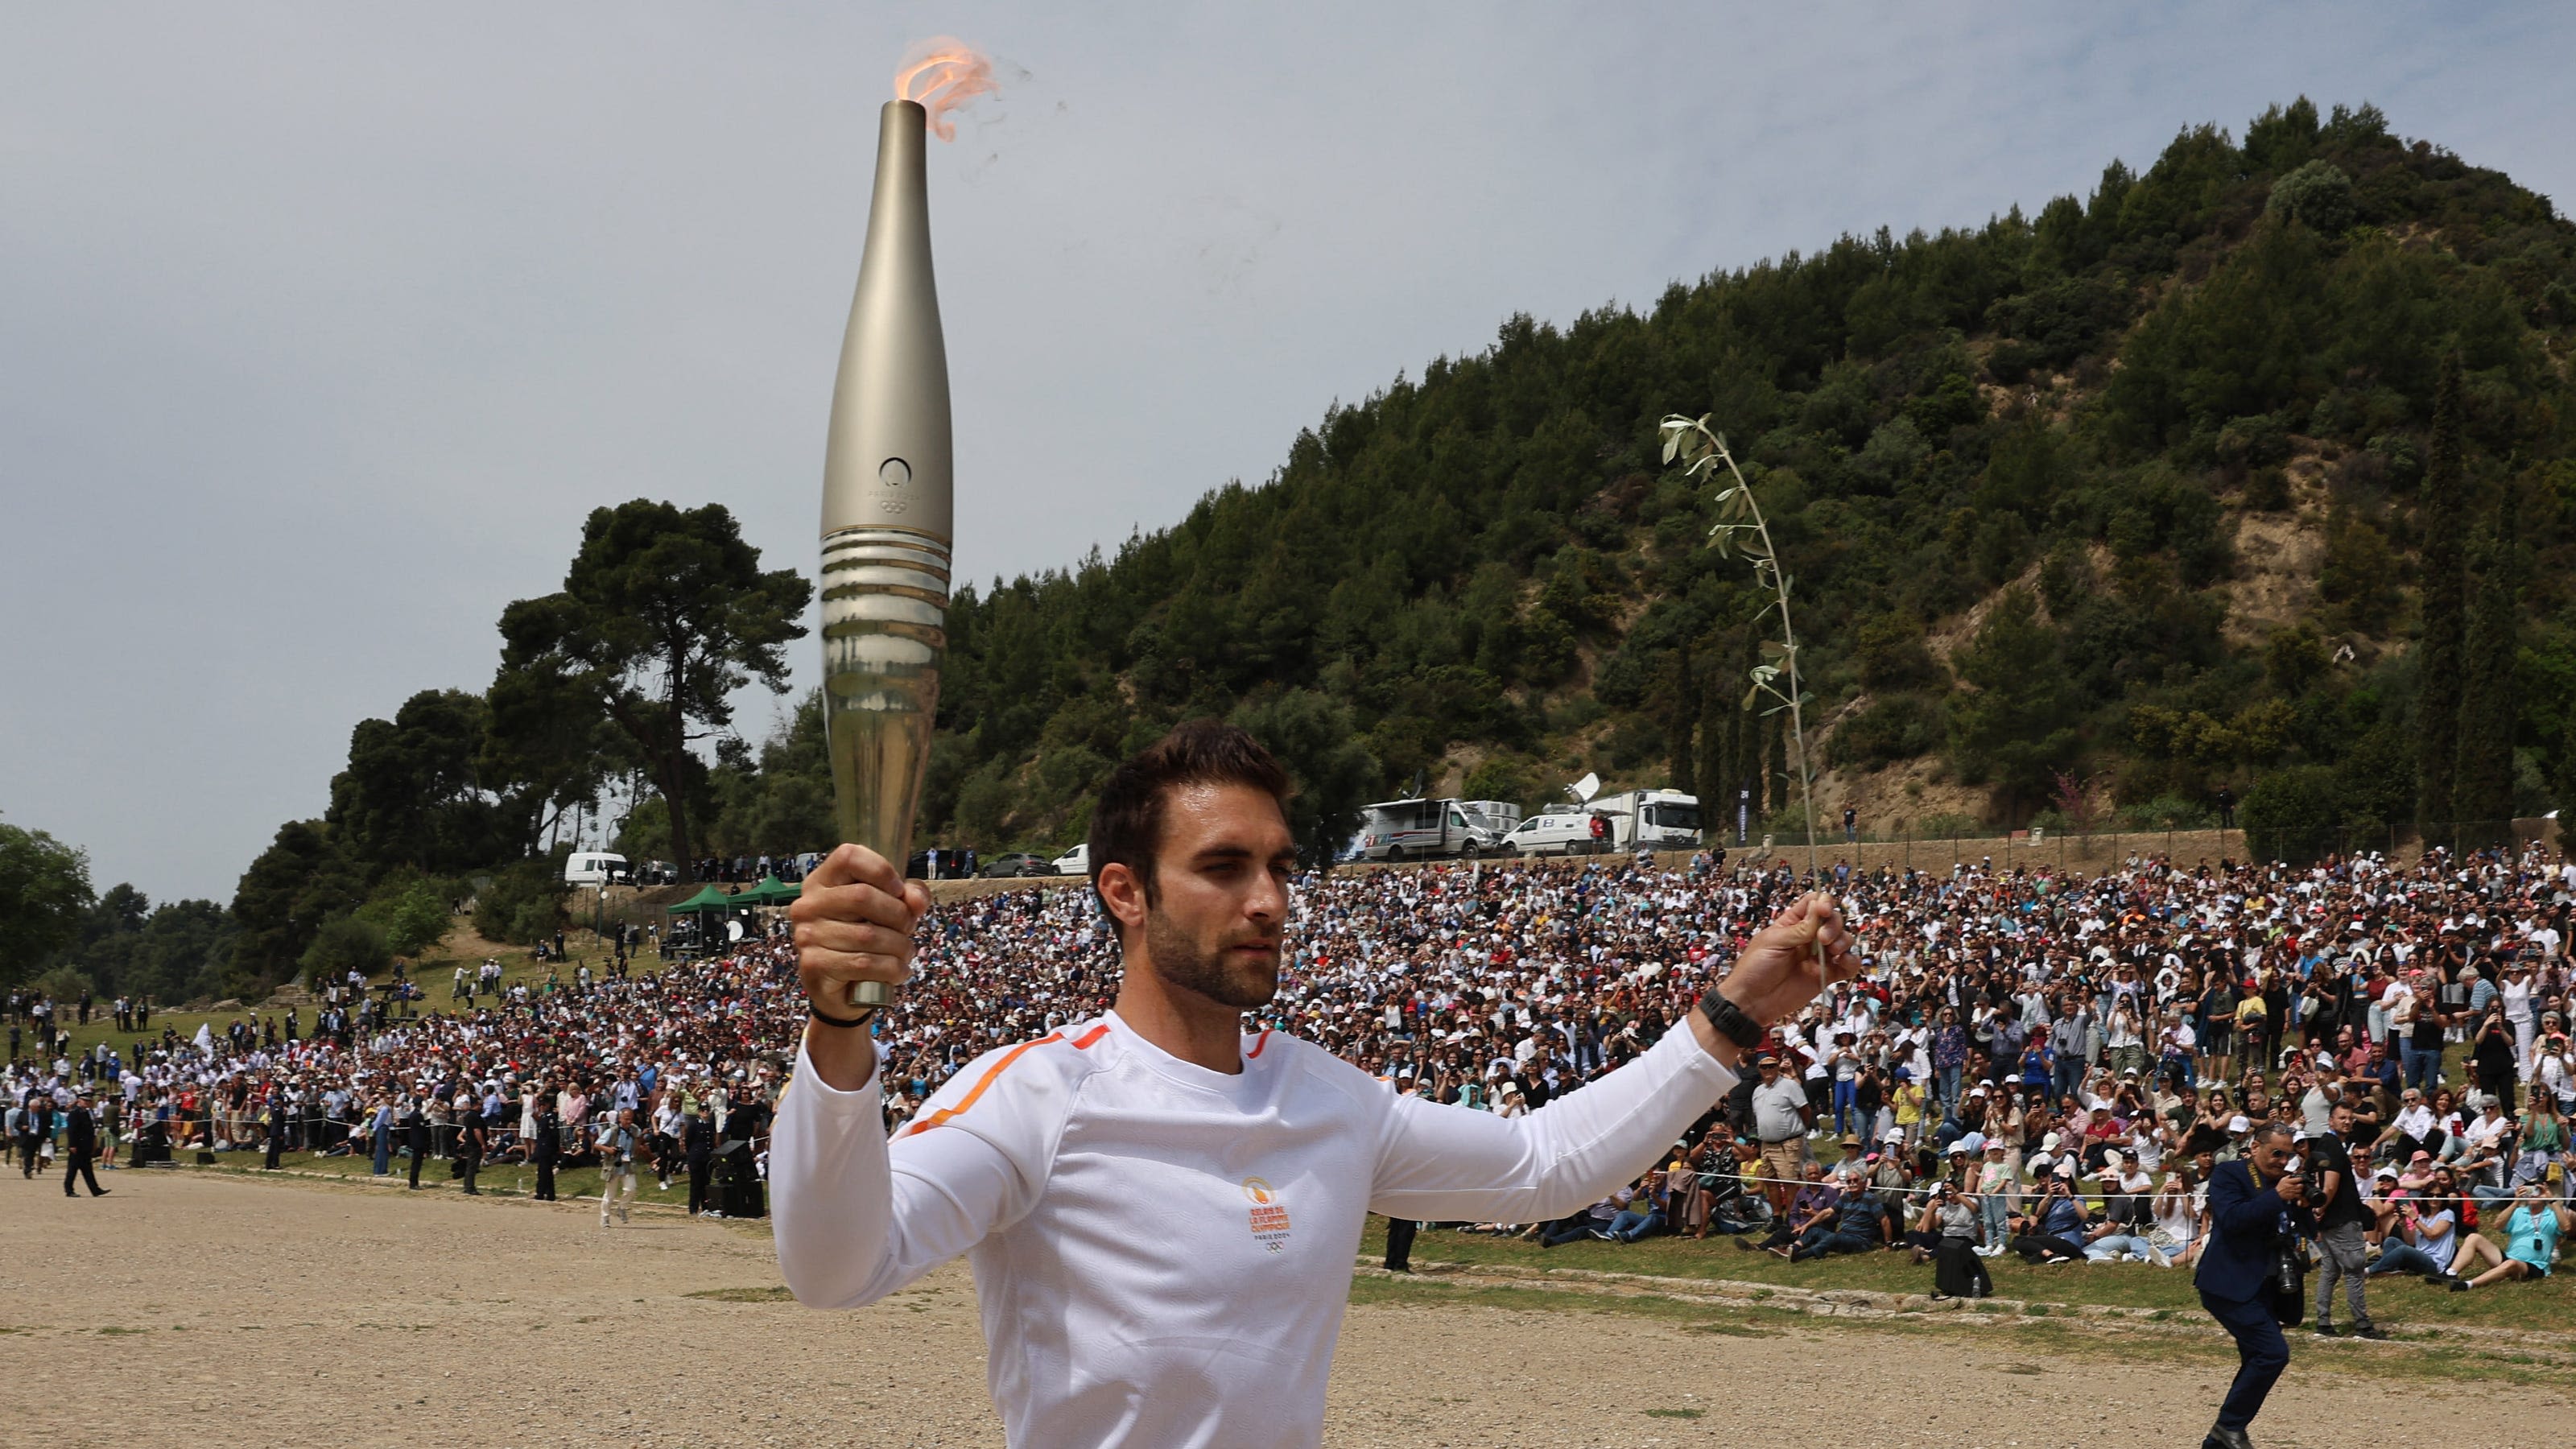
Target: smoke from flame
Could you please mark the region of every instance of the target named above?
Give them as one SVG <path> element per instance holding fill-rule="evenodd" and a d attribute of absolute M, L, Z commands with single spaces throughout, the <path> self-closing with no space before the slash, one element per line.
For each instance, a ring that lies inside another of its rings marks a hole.
<path fill-rule="evenodd" d="M 946 114 L 975 96 L 997 91 L 989 59 L 965 43 L 952 37 L 935 37 L 915 45 L 896 74 L 893 88 L 898 99 L 921 103 L 928 113 L 928 128 L 943 140 L 954 140 L 954 124 Z"/>

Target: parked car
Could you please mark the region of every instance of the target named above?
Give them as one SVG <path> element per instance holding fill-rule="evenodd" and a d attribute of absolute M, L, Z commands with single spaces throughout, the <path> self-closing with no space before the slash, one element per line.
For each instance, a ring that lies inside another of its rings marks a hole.
<path fill-rule="evenodd" d="M 1087 841 L 1058 856 L 1052 863 L 1054 874 L 1086 876 L 1090 874 Z"/>
<path fill-rule="evenodd" d="M 913 853 L 907 865 L 906 876 L 911 879 L 938 880 L 972 877 L 976 872 L 976 855 L 972 850 L 953 848 L 937 848 Z"/>
<path fill-rule="evenodd" d="M 644 885 L 660 885 L 677 884 L 679 879 L 676 865 L 668 861 L 655 860 L 646 862 L 637 876 L 638 883 Z"/>
<path fill-rule="evenodd" d="M 1024 852 L 1013 852 L 992 858 L 981 865 L 978 875 L 988 878 L 1016 878 L 1054 876 L 1057 872 L 1052 862 L 1041 856 Z"/>

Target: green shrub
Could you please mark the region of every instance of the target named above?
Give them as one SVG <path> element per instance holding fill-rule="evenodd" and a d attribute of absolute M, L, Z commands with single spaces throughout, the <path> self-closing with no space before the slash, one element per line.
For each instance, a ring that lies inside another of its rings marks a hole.
<path fill-rule="evenodd" d="M 2249 852 L 2257 859 L 2276 859 L 2296 864 L 2312 861 L 2336 847 L 2344 806 L 2333 768 L 2317 765 L 2276 771 L 2263 776 L 2245 794 L 2243 814 Z"/>
<path fill-rule="evenodd" d="M 2209 828 L 2217 823 L 2216 813 L 2208 804 L 2190 797 L 2168 794 L 2121 806 L 2118 814 L 2119 828 L 2134 831 L 2188 830 Z"/>
<path fill-rule="evenodd" d="M 1928 754 L 1939 748 L 1944 740 L 1943 723 L 1938 706 L 1926 696 L 1908 693 L 1885 696 L 1838 725 L 1828 741 L 1833 766 L 1866 769 Z"/>
<path fill-rule="evenodd" d="M 2311 160 L 2281 177 L 2274 185 L 2267 202 L 2266 213 L 2297 220 L 2325 236 L 2337 236 L 2351 227 L 2356 216 L 2352 178 L 2339 168 L 2322 160 Z"/>
<path fill-rule="evenodd" d="M 453 923 L 449 908 L 453 896 L 445 883 L 417 874 L 406 880 L 390 880 L 354 914 L 380 928 L 393 955 L 415 958 L 437 945 Z"/>
<path fill-rule="evenodd" d="M 90 977 L 76 967 L 66 964 L 45 972 L 32 983 L 36 991 L 44 998 L 59 1002 L 73 1002 L 93 991 L 93 983 Z"/>
<path fill-rule="evenodd" d="M 473 919 L 476 931 L 488 939 L 516 944 L 533 944 L 551 936 L 564 919 L 563 902 L 566 892 L 557 864 L 549 859 L 519 861 L 495 874 L 490 885 L 478 891 Z"/>
<path fill-rule="evenodd" d="M 344 915 L 325 922 L 300 960 L 307 982 L 315 985 L 344 978 L 352 970 L 370 978 L 388 969 L 392 958 L 384 928 L 356 915 Z"/>

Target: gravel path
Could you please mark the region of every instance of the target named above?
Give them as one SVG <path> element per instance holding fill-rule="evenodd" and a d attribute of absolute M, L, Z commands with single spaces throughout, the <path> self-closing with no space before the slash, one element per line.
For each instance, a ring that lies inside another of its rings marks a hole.
<path fill-rule="evenodd" d="M 960 1266 L 859 1314 L 817 1314 L 782 1301 L 766 1232 L 653 1212 L 603 1231 L 589 1205 L 466 1200 L 454 1194 L 129 1171 L 106 1175 L 108 1199 L 66 1201 L 58 1182 L 0 1174 L 0 1357 L 16 1390 L 7 1417 L 9 1443 L 64 1445 L 290 1446 L 571 1444 L 989 1446 L 1001 1441 L 986 1395 L 971 1280 Z M 1702 1445 L 1781 1435 L 1803 1444 L 1893 1446 L 2196 1445 L 2223 1385 L 2218 1372 L 2153 1360 L 2042 1359 L 1835 1324 L 1751 1339 L 1688 1333 L 1662 1322 L 1608 1315 L 1378 1304 L 1352 1310 L 1332 1376 L 1329 1443 L 1355 1446 Z M 2447 1448 L 2535 1441 L 2564 1425 L 2567 1401 L 2555 1392 L 2478 1387 L 2457 1391 L 2301 1373 L 2296 1364 L 2259 1427 L 2265 1446 L 2436 1441 Z"/>

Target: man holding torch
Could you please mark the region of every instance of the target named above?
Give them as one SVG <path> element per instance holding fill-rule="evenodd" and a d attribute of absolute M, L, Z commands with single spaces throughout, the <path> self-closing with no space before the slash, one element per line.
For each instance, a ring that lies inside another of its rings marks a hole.
<path fill-rule="evenodd" d="M 810 875 L 790 912 L 812 1018 L 773 1131 L 777 1252 L 788 1286 L 807 1305 L 843 1309 L 876 1301 L 962 1253 L 971 1256 L 983 1305 L 991 1388 L 1012 1444 L 1301 1446 L 1321 1443 L 1327 1374 L 1365 1216 L 1521 1221 L 1558 1218 L 1633 1178 L 1727 1092 L 1766 1027 L 1858 970 L 1851 937 L 1829 898 L 1805 897 L 1752 939 L 1725 980 L 1639 1059 L 1529 1115 L 1507 1118 L 1405 1096 L 1310 1042 L 1241 1027 L 1275 993 L 1296 851 L 1284 814 L 1285 772 L 1243 731 L 1208 720 L 1186 725 L 1114 770 L 1095 804 L 1090 840 L 1093 891 L 1115 926 L 1125 972 L 1111 1013 L 981 1057 L 944 1086 L 890 1144 L 885 1134 L 865 983 L 902 983 L 928 895 L 874 850 L 845 844 Z M 1135 1215 L 1139 1201 L 1160 1205 L 1150 1233 Z"/>

